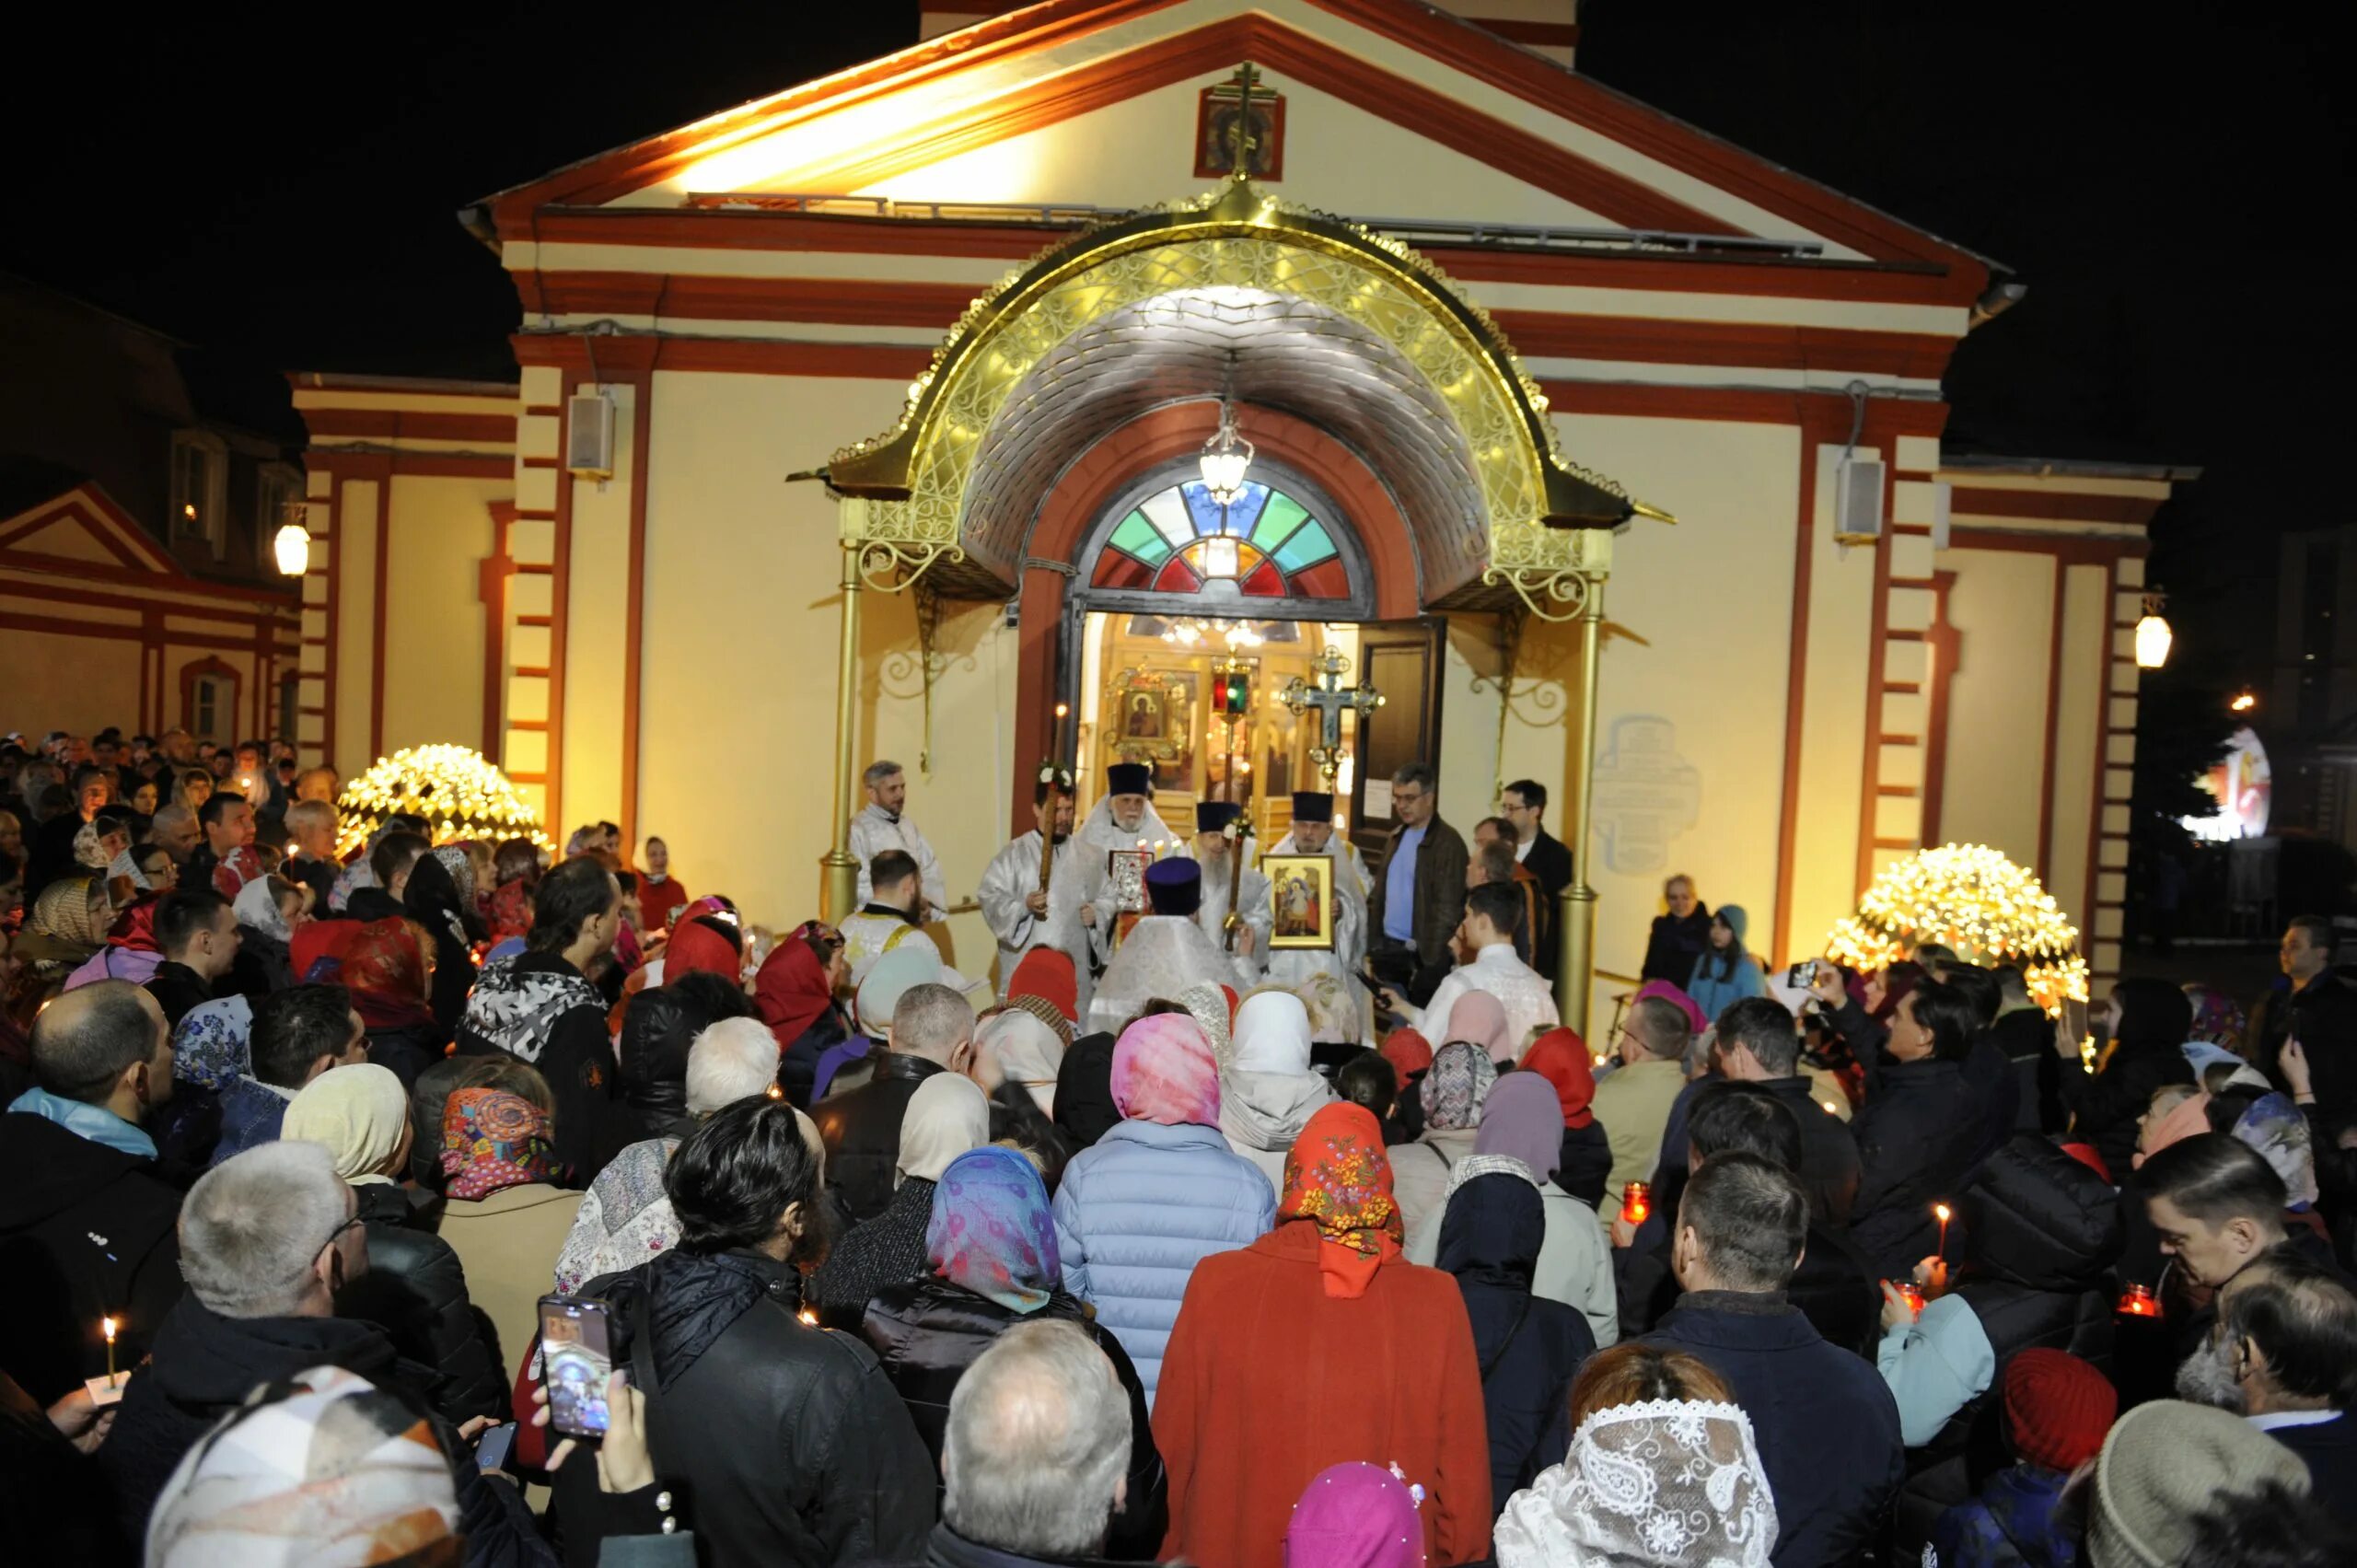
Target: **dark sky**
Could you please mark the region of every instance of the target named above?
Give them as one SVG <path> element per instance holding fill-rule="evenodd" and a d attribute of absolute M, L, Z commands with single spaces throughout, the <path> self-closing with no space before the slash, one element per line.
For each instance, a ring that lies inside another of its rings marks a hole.
<path fill-rule="evenodd" d="M 1587 0 L 1581 66 L 1598 80 L 2012 266 L 2030 287 L 2026 301 L 1963 346 L 1950 376 L 1953 444 L 2045 456 L 2134 458 L 2203 465 L 2209 475 L 2162 513 L 2154 571 L 2173 591 L 2178 629 L 2235 663 L 2261 619 L 2276 531 L 2338 517 L 2340 401 L 2312 391 L 2348 354 L 2351 322 L 2339 233 L 2349 190 L 2350 95 L 2328 87 L 2341 52 L 2300 7 L 2096 5 L 1969 8 L 1840 0 L 1780 6 Z M 465 202 L 599 150 L 885 52 L 915 37 L 913 0 L 748 5 L 408 7 L 375 34 L 351 26 L 363 13 L 268 4 L 142 16 L 80 6 L 44 13 L 43 70 L 16 72 L 0 110 L 15 148 L 0 264 L 261 366 L 502 375 L 517 301 L 495 261 L 453 218 Z"/>

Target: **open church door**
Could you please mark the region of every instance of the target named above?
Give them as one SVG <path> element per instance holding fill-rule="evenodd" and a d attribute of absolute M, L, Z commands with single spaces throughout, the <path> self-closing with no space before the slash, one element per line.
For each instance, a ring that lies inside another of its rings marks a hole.
<path fill-rule="evenodd" d="M 1411 621 L 1362 624 L 1359 628 L 1359 668 L 1351 684 L 1364 680 L 1386 698 L 1383 706 L 1358 717 L 1353 747 L 1355 761 L 1350 803 L 1351 839 L 1372 864 L 1396 825 L 1389 805 L 1390 778 L 1398 767 L 1421 759 L 1438 765 L 1446 621 L 1438 616 Z"/>

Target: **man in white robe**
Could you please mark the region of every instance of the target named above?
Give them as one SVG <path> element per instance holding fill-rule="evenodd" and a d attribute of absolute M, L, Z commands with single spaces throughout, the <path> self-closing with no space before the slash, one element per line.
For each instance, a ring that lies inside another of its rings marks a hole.
<path fill-rule="evenodd" d="M 1387 989 L 1384 995 L 1387 1008 L 1437 1048 L 1456 1038 L 1452 1015 L 1457 999 L 1467 991 L 1488 992 L 1501 1003 L 1508 1027 L 1508 1039 L 1496 1044 L 1492 1053 L 1502 1069 L 1516 1063 L 1537 1030 L 1555 1028 L 1561 1022 L 1550 983 L 1516 954 L 1514 934 L 1524 919 L 1523 893 L 1511 883 L 1492 883 L 1469 890 L 1456 945 L 1472 957 L 1443 976 L 1428 1004 L 1419 1010 Z"/>
<path fill-rule="evenodd" d="M 914 912 L 917 924 L 927 924 L 945 917 L 948 905 L 945 878 L 935 853 L 918 828 L 903 815 L 907 788 L 904 770 L 898 762 L 880 760 L 870 764 L 863 774 L 867 804 L 851 819 L 848 850 L 858 863 L 856 898 L 864 905 L 875 896 L 869 868 L 877 855 L 894 849 L 909 854 L 918 866 L 923 905 Z"/>
<path fill-rule="evenodd" d="M 1157 997 L 1177 1000 L 1186 988 L 1203 983 L 1248 988 L 1255 961 L 1251 948 L 1252 933 L 1248 925 L 1237 931 L 1237 953 L 1229 955 L 1202 929 L 1194 918 L 1201 902 L 1202 866 L 1190 858 L 1172 857 L 1149 867 L 1146 879 L 1152 912 L 1141 917 L 1115 953 L 1097 984 L 1086 1015 L 1086 1028 L 1092 1031 L 1118 1032 L 1147 1001 Z"/>
<path fill-rule="evenodd" d="M 1016 837 L 993 858 L 981 881 L 979 896 L 983 918 L 997 939 L 1000 989 L 1007 986 L 1024 953 L 1038 947 L 1053 947 L 1069 955 L 1074 961 L 1078 1004 L 1084 1016 L 1092 993 L 1091 971 L 1110 916 L 1089 901 L 1079 849 L 1073 836 L 1074 810 L 1071 776 L 1058 769 L 1058 791 L 1051 808 L 1048 802 L 1049 780 L 1035 784 L 1034 814 L 1040 827 Z M 1047 893 L 1039 889 L 1043 828 L 1055 835 Z"/>
<path fill-rule="evenodd" d="M 1232 854 L 1244 853 L 1245 866 L 1237 876 L 1237 903 L 1240 920 L 1254 930 L 1253 952 L 1265 956 L 1272 917 L 1270 885 L 1266 877 L 1250 866 L 1249 842 L 1229 836 L 1229 825 L 1241 821 L 1242 807 L 1232 803 L 1207 801 L 1196 804 L 1196 833 L 1190 854 L 1202 867 L 1202 903 L 1196 917 L 1199 924 L 1216 945 L 1241 953 L 1241 942 L 1232 946 L 1225 940 Z M 1260 964 L 1251 965 L 1257 984 Z"/>
<path fill-rule="evenodd" d="M 845 995 L 854 993 L 874 967 L 887 953 L 914 948 L 929 955 L 943 969 L 939 981 L 963 993 L 979 1009 L 993 1002 L 988 979 L 970 982 L 943 962 L 937 943 L 914 919 L 923 900 L 919 867 L 913 857 L 900 850 L 886 850 L 866 866 L 875 888 L 869 900 L 859 911 L 839 923 L 846 966 Z"/>
<path fill-rule="evenodd" d="M 1150 850 L 1158 843 L 1166 854 L 1178 843 L 1178 836 L 1161 820 L 1151 801 L 1151 772 L 1142 764 L 1118 763 L 1107 769 L 1108 796 L 1098 801 L 1074 833 L 1086 899 L 1106 910 L 1109 922 L 1113 918 L 1107 894 L 1109 851 L 1139 849 L 1142 840 Z"/>
<path fill-rule="evenodd" d="M 1269 948 L 1266 973 L 1271 981 L 1297 989 L 1317 975 L 1331 976 L 1338 984 L 1348 1007 L 1362 1015 L 1357 1039 L 1364 1039 L 1369 993 L 1354 976 L 1362 971 L 1365 953 L 1366 900 L 1372 883 L 1359 853 L 1347 838 L 1335 833 L 1332 819 L 1333 796 L 1324 792 L 1301 791 L 1293 796 L 1293 829 L 1267 854 L 1271 856 L 1325 855 L 1334 861 L 1332 914 L 1335 944 L 1331 949 Z"/>

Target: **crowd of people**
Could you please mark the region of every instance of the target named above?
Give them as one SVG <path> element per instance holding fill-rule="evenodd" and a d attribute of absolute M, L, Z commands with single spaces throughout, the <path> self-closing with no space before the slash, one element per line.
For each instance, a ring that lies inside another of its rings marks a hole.
<path fill-rule="evenodd" d="M 1431 767 L 1399 771 L 1385 842 L 1363 858 L 1320 794 L 1296 795 L 1283 853 L 1331 859 L 1325 947 L 1290 948 L 1230 805 L 1203 802 L 1188 841 L 1163 824 L 1143 770 L 1116 766 L 1085 821 L 1056 768 L 981 888 L 995 964 L 952 967 L 940 921 L 949 896 L 895 764 L 867 771 L 859 910 L 778 933 L 598 822 L 547 856 L 528 842 L 439 843 L 396 816 L 343 856 L 335 777 L 257 744 L 221 750 L 112 733 L 0 743 L 0 1378 L 9 1537 L 28 1562 L 925 1565 L 950 1568 L 1159 1561 L 1232 1568 L 1779 1564 L 2292 1565 L 2357 1562 L 2357 980 L 2335 967 L 2329 922 L 2292 922 L 2277 985 L 2245 1010 L 2216 989 L 2129 979 L 2098 1000 L 2088 1043 L 2038 1005 L 2019 971 L 1926 945 L 1878 974 L 1811 963 L 1775 985 L 1736 909 L 1675 877 L 1609 1040 L 1586 1040 L 1555 1014 L 1550 922 L 1571 865 L 1527 780 L 1466 839 L 1444 819 Z M 589 1372 L 575 1342 L 585 1313 L 608 1338 Z"/>

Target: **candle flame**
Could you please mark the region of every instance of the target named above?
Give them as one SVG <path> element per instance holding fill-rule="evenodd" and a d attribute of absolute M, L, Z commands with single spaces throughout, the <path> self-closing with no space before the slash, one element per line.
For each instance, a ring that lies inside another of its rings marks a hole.
<path fill-rule="evenodd" d="M 1942 1202 L 1933 1204 L 1933 1212 L 1937 1219 L 1944 1224 L 1949 1221 L 1952 1216 L 1952 1210 L 1948 1204 Z"/>
<path fill-rule="evenodd" d="M 1834 1101 L 1828 1099 L 1821 1102 L 1822 1108 L 1827 1113 L 1838 1115 L 1838 1109 Z"/>
<path fill-rule="evenodd" d="M 814 1309 L 806 1306 L 797 1314 L 798 1319 L 807 1326 L 817 1327 L 819 1320 Z"/>
<path fill-rule="evenodd" d="M 109 1343 L 112 1343 L 116 1338 L 118 1328 L 117 1320 L 113 1316 L 103 1317 L 101 1322 L 103 1335 Z"/>

